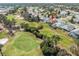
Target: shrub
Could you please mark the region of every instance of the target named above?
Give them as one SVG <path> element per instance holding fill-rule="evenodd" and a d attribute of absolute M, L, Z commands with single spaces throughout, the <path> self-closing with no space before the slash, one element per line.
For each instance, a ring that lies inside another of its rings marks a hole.
<path fill-rule="evenodd" d="M 60 48 L 56 47 L 57 43 L 60 39 L 61 38 L 57 35 L 53 35 L 51 40 L 51 38 L 49 38 L 49 39 L 44 41 L 41 45 L 42 51 L 44 55 L 48 55 L 48 56 L 52 55 L 56 55 L 58 53 L 59 49 Z"/>

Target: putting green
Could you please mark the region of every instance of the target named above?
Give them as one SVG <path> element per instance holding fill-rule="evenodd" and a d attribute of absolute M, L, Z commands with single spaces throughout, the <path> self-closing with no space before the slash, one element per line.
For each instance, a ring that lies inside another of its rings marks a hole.
<path fill-rule="evenodd" d="M 42 52 L 40 48 L 40 44 L 37 42 L 39 41 L 32 33 L 26 32 L 17 32 L 15 36 L 11 38 L 11 42 L 10 40 L 3 48 L 3 51 L 4 55 L 9 56 L 31 56 L 42 55 Z"/>
<path fill-rule="evenodd" d="M 26 32 L 18 32 L 20 33 L 16 33 L 18 34 L 16 35 L 14 40 L 15 40 L 13 44 L 13 46 L 17 48 L 18 49 L 24 50 L 25 51 L 29 51 L 33 49 L 38 47 L 38 42 L 37 44 L 36 39 L 34 35 L 30 33 Z"/>

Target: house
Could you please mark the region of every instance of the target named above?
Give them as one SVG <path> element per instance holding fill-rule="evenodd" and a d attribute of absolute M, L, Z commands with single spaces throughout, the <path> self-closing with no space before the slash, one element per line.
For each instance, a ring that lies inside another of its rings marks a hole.
<path fill-rule="evenodd" d="M 41 21 L 45 22 L 49 22 L 49 18 L 48 15 L 43 16 L 45 15 L 39 15 Z"/>
<path fill-rule="evenodd" d="M 33 14 L 28 13 L 24 13 L 23 15 L 24 19 L 28 19 L 32 17 L 30 16 Z"/>
<path fill-rule="evenodd" d="M 73 20 L 74 23 L 79 23 L 79 18 L 76 18 L 74 19 Z"/>
<path fill-rule="evenodd" d="M 3 28 L 0 28 L 0 32 L 4 31 L 3 30 Z"/>
<path fill-rule="evenodd" d="M 75 29 L 75 27 L 73 25 L 69 24 L 62 26 L 62 30 L 63 29 L 69 32 Z"/>
<path fill-rule="evenodd" d="M 73 30 L 68 34 L 74 38 L 79 39 L 79 28 L 74 30 Z"/>
<path fill-rule="evenodd" d="M 75 26 L 72 25 L 64 22 L 60 19 L 57 19 L 57 22 L 54 24 L 51 25 L 53 26 L 51 27 L 60 28 L 64 30 L 69 32 L 75 29 Z"/>
<path fill-rule="evenodd" d="M 62 21 L 58 22 L 57 22 L 53 24 L 52 23 L 52 27 L 57 28 L 61 28 L 62 30 L 63 26 L 67 25 Z"/>
<path fill-rule="evenodd" d="M 52 23 L 56 23 L 56 16 L 50 15 L 49 17 L 50 19 L 51 24 Z"/>
<path fill-rule="evenodd" d="M 73 19 L 74 24 L 75 23 L 79 23 L 79 14 L 77 15 L 75 15 Z"/>
<path fill-rule="evenodd" d="M 44 17 L 43 22 L 49 22 L 49 17 Z"/>
<path fill-rule="evenodd" d="M 4 14 L 4 15 L 8 13 L 8 10 L 6 9 L 0 9 L 0 14 Z"/>
<path fill-rule="evenodd" d="M 61 17 L 65 17 L 68 13 L 67 11 L 60 11 L 60 15 Z"/>
<path fill-rule="evenodd" d="M 20 15 L 15 15 L 15 19 L 25 19 Z"/>
<path fill-rule="evenodd" d="M 0 32 L 4 31 L 3 30 L 3 27 L 0 23 Z"/>

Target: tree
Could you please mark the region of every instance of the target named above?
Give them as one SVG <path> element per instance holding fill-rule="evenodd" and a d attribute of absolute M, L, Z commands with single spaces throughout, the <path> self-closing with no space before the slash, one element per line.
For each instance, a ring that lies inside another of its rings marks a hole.
<path fill-rule="evenodd" d="M 70 21 L 72 23 L 74 23 L 74 20 L 72 20 L 76 17 L 74 16 L 73 15 Z"/>
<path fill-rule="evenodd" d="M 58 53 L 59 49 L 56 45 L 57 45 L 58 41 L 62 38 L 59 37 L 59 35 L 56 35 L 52 36 L 52 38 L 45 39 L 43 43 L 41 45 L 42 50 L 44 55 L 48 55 L 48 56 L 52 55 L 56 55 Z"/>
<path fill-rule="evenodd" d="M 68 11 L 67 15 L 70 15 L 70 12 Z"/>
<path fill-rule="evenodd" d="M 6 16 L 2 14 L 0 14 L 0 22 L 3 23 L 5 22 L 6 18 Z"/>
<path fill-rule="evenodd" d="M 0 52 L 3 57 L 2 47 L 4 47 L 2 46 L 4 45 L 0 44 Z"/>

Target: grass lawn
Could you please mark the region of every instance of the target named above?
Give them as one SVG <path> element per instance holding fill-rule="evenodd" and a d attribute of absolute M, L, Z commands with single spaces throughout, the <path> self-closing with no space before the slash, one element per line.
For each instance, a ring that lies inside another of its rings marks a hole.
<path fill-rule="evenodd" d="M 32 34 L 28 32 L 18 32 L 17 34 L 16 32 L 15 38 L 14 36 L 13 40 L 3 47 L 3 53 L 6 55 L 41 55 L 42 53 L 40 48 L 40 44 L 37 42 L 37 38 Z"/>
<path fill-rule="evenodd" d="M 36 36 L 29 32 L 16 32 L 14 37 L 11 38 L 12 40 L 6 44 L 3 48 L 3 53 L 6 55 L 19 56 L 26 56 L 24 55 L 33 56 L 34 54 L 34 56 L 38 55 L 42 55 L 41 49 L 40 48 L 40 44 L 42 41 L 35 37 Z M 58 29 L 54 29 L 50 28 L 50 26 L 48 24 L 40 22 L 40 23 L 31 22 L 27 22 L 31 25 L 28 26 L 33 27 L 38 27 L 39 25 L 43 25 L 43 29 L 38 30 L 41 32 L 39 33 L 47 37 L 48 39 L 48 37 L 52 37 L 52 36 L 57 34 L 58 35 L 59 35 L 61 39 L 58 43 L 58 44 L 67 49 L 74 44 L 75 44 L 74 39 L 68 36 L 68 33 L 62 30 Z M 20 21 L 19 19 L 18 21 Z"/>
<path fill-rule="evenodd" d="M 21 25 L 19 24 L 26 22 L 25 20 L 21 19 L 16 19 L 15 21 L 17 25 Z"/>
<path fill-rule="evenodd" d="M 51 29 L 47 24 L 43 24 L 44 27 L 41 31 L 40 29 L 40 34 L 41 34 L 47 37 L 51 37 L 56 34 L 60 36 L 61 39 L 58 44 L 62 45 L 62 47 L 68 48 L 70 46 L 74 44 L 75 44 L 75 43 L 74 39 L 67 35 L 69 34 L 65 31 L 58 29 Z"/>
<path fill-rule="evenodd" d="M 54 29 L 56 30 L 53 29 L 54 32 L 56 32 L 56 34 L 59 34 L 61 39 L 63 39 L 59 41 L 59 44 L 66 48 L 67 48 L 72 45 L 76 43 L 75 42 L 73 38 L 69 36 L 67 32 L 59 29 Z"/>
<path fill-rule="evenodd" d="M 44 29 L 40 30 L 40 34 L 41 34 L 48 38 L 49 36 L 49 38 L 53 36 L 54 34 L 54 32 L 49 28 L 42 28 Z"/>
<path fill-rule="evenodd" d="M 66 36 L 61 36 L 61 39 L 63 40 L 59 41 L 59 45 L 60 44 L 63 46 L 61 47 L 68 48 L 69 46 L 73 46 L 71 45 L 75 44 L 74 39 L 70 40 L 72 39 Z"/>
<path fill-rule="evenodd" d="M 7 20 L 11 21 L 16 17 L 14 15 L 10 14 L 6 16 L 7 18 Z"/>
<path fill-rule="evenodd" d="M 7 34 L 4 32 L 0 32 L 0 39 L 5 38 Z"/>
<path fill-rule="evenodd" d="M 36 42 L 36 38 L 32 35 L 34 34 L 24 32 L 22 33 L 16 33 L 20 35 L 19 36 L 17 35 L 14 40 L 15 40 L 14 44 L 12 45 L 17 48 L 25 51 L 29 51 L 33 49 L 33 48 L 37 48 L 39 46 Z M 18 37 L 17 38 L 17 36 L 18 36 Z"/>

